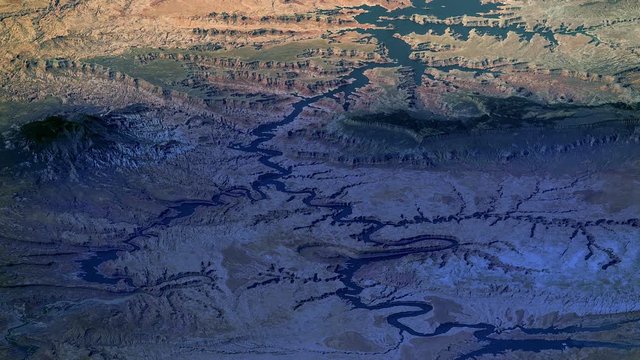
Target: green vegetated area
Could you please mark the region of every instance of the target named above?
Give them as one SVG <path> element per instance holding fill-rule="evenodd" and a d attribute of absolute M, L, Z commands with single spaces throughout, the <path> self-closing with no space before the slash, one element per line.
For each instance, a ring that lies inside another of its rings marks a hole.
<path fill-rule="evenodd" d="M 83 62 L 97 64 L 107 67 L 112 70 L 121 72 L 131 77 L 146 81 L 151 84 L 162 87 L 164 89 L 178 91 L 196 97 L 206 97 L 203 89 L 193 87 L 183 83 L 185 81 L 189 79 L 193 72 L 189 67 L 187 63 L 171 59 L 152 59 L 144 63 L 135 57 L 142 55 L 153 53 L 192 53 L 188 51 L 171 51 L 163 49 L 137 48 L 118 56 L 107 56 L 85 59 Z"/>
<path fill-rule="evenodd" d="M 215 95 L 208 91 L 206 85 L 192 86 L 185 81 L 191 78 L 197 77 L 197 70 L 190 66 L 189 62 L 170 59 L 152 59 L 143 62 L 138 59 L 139 55 L 154 54 L 171 54 L 198 55 L 211 58 L 225 58 L 236 59 L 247 62 L 260 61 L 289 62 L 298 60 L 302 58 L 310 58 L 328 71 L 335 67 L 330 59 L 315 56 L 305 57 L 307 51 L 313 49 L 328 49 L 373 51 L 376 46 L 371 44 L 343 43 L 333 43 L 326 39 L 317 39 L 292 42 L 259 48 L 247 46 L 230 49 L 209 50 L 133 48 L 121 55 L 115 56 L 106 56 L 84 59 L 86 63 L 98 64 L 126 74 L 132 77 L 141 79 L 160 87 L 185 93 L 199 98 L 210 98 Z M 262 72 L 269 76 L 272 70 L 258 70 L 253 71 Z M 215 69 L 210 70 L 215 73 Z"/>
<path fill-rule="evenodd" d="M 305 59 L 313 61 L 314 64 L 321 67 L 327 71 L 335 70 L 341 66 L 336 66 L 336 61 L 327 56 L 307 55 L 308 50 L 323 49 L 345 50 L 346 51 L 356 50 L 360 51 L 371 52 L 375 50 L 375 45 L 367 44 L 331 42 L 325 39 L 299 41 L 259 48 L 247 46 L 231 49 L 213 51 L 208 53 L 208 55 L 214 57 L 238 59 L 242 61 L 249 62 L 259 61 L 264 62 L 292 62 Z M 318 81 L 318 78 L 313 79 Z"/>
<path fill-rule="evenodd" d="M 399 130 L 407 131 L 416 137 L 420 137 L 450 133 L 466 130 L 461 121 L 446 121 L 429 118 L 422 114 L 403 111 L 375 114 L 369 115 L 357 115 L 346 119 L 347 122 L 362 125 L 369 125 Z"/>
<path fill-rule="evenodd" d="M 325 40 L 315 40 L 309 41 L 295 42 L 258 49 L 246 46 L 229 50 L 221 50 L 213 53 L 213 54 L 221 57 L 236 58 L 247 61 L 291 61 L 296 60 L 298 56 L 304 53 L 304 50 L 312 48 L 324 48 L 328 47 L 328 42 Z"/>
<path fill-rule="evenodd" d="M 170 88 L 188 77 L 189 72 L 186 66 L 177 61 L 169 59 L 160 59 L 152 60 L 147 63 L 143 63 L 136 59 L 136 56 L 139 51 L 134 52 L 132 51 L 120 56 L 106 57 L 100 57 L 88 59 L 87 62 L 98 64 L 124 73 L 133 77 L 143 79 L 155 85 Z"/>
<path fill-rule="evenodd" d="M 353 50 L 373 51 L 375 46 L 371 45 L 348 43 L 331 43 L 325 39 L 315 39 L 317 40 L 299 41 L 257 49 L 250 47 L 243 47 L 230 50 L 219 50 L 211 54 L 222 57 L 236 58 L 248 61 L 294 61 L 308 49 L 322 49 L 335 48 L 348 51 Z"/>
<path fill-rule="evenodd" d="M 74 138 L 81 138 L 86 137 L 86 140 L 99 140 L 101 136 L 100 131 L 104 132 L 103 126 L 98 123 L 98 118 L 91 116 L 83 116 L 74 121 L 61 116 L 50 116 L 43 120 L 31 122 L 23 125 L 19 131 L 26 141 L 41 146 L 46 146 L 60 140 L 70 140 Z"/>
<path fill-rule="evenodd" d="M 69 121 L 63 117 L 59 116 L 52 116 L 40 121 L 31 122 L 22 126 L 20 130 L 22 135 L 29 140 L 39 144 L 47 144 L 54 141 L 64 134 L 78 132 L 82 130 L 82 126 L 80 123 Z"/>
<path fill-rule="evenodd" d="M 43 153 L 54 159 L 63 161 L 72 160 L 82 153 L 90 149 L 106 149 L 114 144 L 129 141 L 129 136 L 121 132 L 113 126 L 106 123 L 98 116 L 78 112 L 70 115 L 50 115 L 34 120 L 30 120 L 5 131 L 0 137 L 3 141 L 0 145 L 0 170 L 8 170 L 23 162 L 31 162 L 29 166 L 38 166 L 33 161 L 33 156 Z M 50 161 L 46 160 L 41 165 Z"/>
<path fill-rule="evenodd" d="M 588 128 L 598 126 L 618 126 L 629 122 L 637 124 L 639 119 L 636 113 L 632 110 L 611 105 L 606 105 L 595 107 L 585 107 L 566 105 L 543 105 L 521 98 L 509 98 L 505 99 L 483 99 L 484 115 L 471 118 L 447 118 L 426 112 L 411 112 L 403 110 L 384 113 L 364 114 L 355 114 L 340 121 L 348 127 L 377 128 L 376 137 L 382 138 L 384 130 L 402 133 L 411 137 L 418 143 L 430 136 L 476 134 L 484 132 L 505 131 L 523 129 L 539 129 L 558 130 L 568 128 Z M 363 135 L 371 132 L 361 131 Z"/>
<path fill-rule="evenodd" d="M 128 141 L 128 136 L 123 134 L 114 127 L 106 123 L 99 117 L 81 113 L 77 113 L 70 116 L 55 115 L 28 122 L 13 130 L 6 131 L 8 141 L 12 145 L 7 147 L 0 146 L 0 167 L 9 168 L 23 161 L 31 159 L 34 155 L 45 154 L 53 159 L 62 161 L 73 160 L 80 154 L 91 149 L 107 149 L 114 144 Z"/>
<path fill-rule="evenodd" d="M 31 102 L 0 101 L 0 131 L 6 130 L 13 125 L 19 125 L 28 122 L 37 120 L 58 112 L 65 107 L 59 99 L 51 97 L 43 100 Z"/>
<path fill-rule="evenodd" d="M 45 99 L 31 102 L 7 101 L 0 101 L 0 188 L 4 188 L 9 193 L 14 187 L 6 183 L 2 183 L 2 175 L 6 169 L 24 159 L 15 149 L 11 149 L 11 145 L 7 147 L 7 143 L 14 141 L 15 133 L 15 128 L 22 129 L 27 124 L 35 122 L 71 107 L 65 105 L 57 98 L 50 97 Z M 1 197 L 6 192 L 0 192 Z"/>

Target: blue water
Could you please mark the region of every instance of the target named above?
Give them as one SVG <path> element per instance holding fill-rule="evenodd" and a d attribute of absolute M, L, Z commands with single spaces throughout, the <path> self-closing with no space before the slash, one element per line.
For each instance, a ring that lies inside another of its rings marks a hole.
<path fill-rule="evenodd" d="M 472 28 L 459 25 L 431 24 L 421 25 L 408 19 L 412 15 L 425 15 L 434 16 L 441 19 L 465 15 L 480 15 L 498 9 L 498 4 L 483 4 L 478 0 L 435 0 L 428 4 L 423 0 L 413 0 L 413 7 L 389 11 L 380 6 L 362 6 L 357 9 L 367 10 L 354 18 L 358 23 L 380 27 L 385 29 L 357 29 L 360 33 L 373 36 L 383 44 L 388 52 L 388 56 L 399 65 L 411 68 L 414 72 L 414 80 L 417 85 L 421 85 L 422 75 L 426 67 L 422 62 L 410 59 L 411 47 L 403 41 L 394 37 L 395 33 L 403 36 L 413 33 L 425 35 L 429 31 L 439 35 L 444 34 L 447 29 L 451 29 L 455 36 L 463 40 L 467 39 Z M 546 39 L 553 46 L 558 45 L 552 31 L 540 28 L 535 31 L 528 31 L 519 26 L 512 25 L 504 27 L 477 27 L 473 29 L 480 34 L 487 34 L 503 40 L 509 32 L 515 32 L 524 40 L 530 40 L 534 35 L 538 35 Z M 556 32 L 563 34 L 583 34 L 589 36 L 582 27 L 572 31 L 561 29 Z M 448 66 L 440 69 L 446 71 L 454 69 L 479 71 L 476 69 L 469 69 L 459 66 Z"/>
<path fill-rule="evenodd" d="M 85 281 L 110 285 L 122 281 L 131 285 L 131 279 L 106 277 L 96 269 L 101 263 L 117 259 L 117 250 L 135 252 L 140 248 L 133 243 L 134 239 L 145 237 L 148 230 L 156 226 L 166 226 L 177 220 L 191 216 L 198 208 L 223 205 L 226 197 L 246 198 L 253 202 L 269 199 L 269 192 L 275 191 L 294 196 L 302 196 L 303 203 L 310 207 L 332 209 L 331 219 L 333 224 L 360 224 L 366 226 L 357 239 L 370 248 L 359 256 L 344 259 L 344 265 L 334 270 L 342 286 L 333 294 L 356 309 L 391 312 L 387 317 L 388 325 L 397 329 L 401 336 L 407 334 L 419 337 L 430 337 L 442 334 L 454 328 L 472 329 L 475 338 L 482 347 L 475 351 L 459 356 L 460 360 L 471 359 L 486 354 L 499 354 L 514 350 L 537 352 L 544 350 L 562 350 L 568 348 L 606 348 L 627 349 L 630 345 L 607 342 L 572 340 L 572 334 L 615 330 L 625 322 L 614 323 L 592 328 L 575 327 L 559 328 L 516 328 L 528 335 L 554 335 L 555 340 L 533 339 L 497 339 L 493 337 L 501 331 L 493 325 L 484 323 L 476 324 L 452 323 L 442 324 L 431 333 L 423 333 L 406 324 L 403 320 L 418 317 L 423 317 L 434 309 L 431 305 L 422 301 L 388 301 L 371 305 L 361 298 L 363 288 L 354 277 L 358 270 L 376 263 L 409 256 L 422 256 L 430 253 L 447 251 L 459 246 L 456 237 L 425 234 L 410 238 L 382 240 L 374 240 L 375 233 L 387 226 L 402 226 L 405 220 L 395 223 L 383 223 L 374 219 L 350 218 L 353 206 L 344 203 L 316 202 L 320 197 L 314 189 L 290 189 L 281 179 L 292 173 L 292 169 L 281 166 L 273 159 L 281 156 L 282 152 L 261 146 L 273 139 L 277 130 L 295 120 L 305 108 L 322 99 L 344 94 L 344 99 L 370 81 L 363 73 L 368 69 L 401 65 L 414 69 L 414 81 L 419 85 L 425 66 L 408 58 L 411 50 L 407 44 L 393 37 L 394 33 L 405 34 L 412 32 L 425 33 L 429 28 L 444 32 L 445 26 L 423 27 L 407 20 L 381 20 L 380 16 L 401 16 L 415 13 L 430 14 L 442 17 L 491 11 L 496 5 L 483 5 L 478 1 L 453 1 L 437 0 L 427 5 L 423 0 L 416 0 L 413 7 L 389 12 L 380 7 L 364 7 L 368 12 L 356 18 L 361 24 L 376 24 L 390 29 L 359 30 L 375 37 L 385 44 L 394 63 L 384 64 L 368 64 L 354 70 L 342 79 L 352 81 L 321 95 L 301 100 L 293 106 L 293 111 L 281 120 L 257 126 L 251 133 L 256 138 L 250 144 L 233 144 L 231 148 L 244 152 L 259 155 L 259 161 L 271 170 L 258 176 L 251 184 L 251 188 L 235 187 L 215 195 L 209 200 L 185 200 L 169 203 L 166 209 L 150 225 L 141 228 L 124 241 L 121 249 L 98 251 L 88 259 L 81 261 L 82 277 Z M 416 216 L 412 223 L 457 221 L 457 218 L 428 219 Z M 491 30 L 504 35 L 505 29 Z M 557 339 L 559 335 L 566 335 L 565 339 Z M 344 106 L 345 110 L 349 109 L 348 101 Z M 483 214 L 472 214 L 479 217 Z"/>

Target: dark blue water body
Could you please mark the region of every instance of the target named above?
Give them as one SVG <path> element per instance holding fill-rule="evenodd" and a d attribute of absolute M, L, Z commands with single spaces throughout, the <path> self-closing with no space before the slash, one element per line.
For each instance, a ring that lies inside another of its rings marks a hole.
<path fill-rule="evenodd" d="M 494 3 L 488 3 L 484 4 L 479 0 L 434 0 L 428 3 L 423 0 L 414 0 L 413 5 L 418 9 L 426 7 L 428 14 L 441 18 L 452 17 L 456 17 L 466 15 L 477 15 L 490 12 L 498 9 L 500 4 Z"/>
<path fill-rule="evenodd" d="M 84 280 L 90 282 L 111 285 L 116 284 L 122 280 L 128 285 L 132 285 L 131 279 L 124 277 L 109 277 L 105 276 L 99 271 L 98 267 L 103 263 L 117 259 L 117 255 L 118 251 L 136 252 L 141 248 L 132 241 L 141 238 L 147 238 L 151 236 L 146 234 L 147 231 L 158 226 L 169 226 L 173 221 L 191 216 L 199 207 L 207 207 L 220 206 L 227 203 L 222 198 L 227 197 L 235 198 L 242 197 L 250 197 L 249 191 L 243 188 L 234 187 L 212 197 L 212 200 L 183 200 L 175 201 L 161 213 L 158 216 L 155 221 L 148 225 L 137 230 L 123 241 L 124 246 L 128 248 L 97 251 L 90 257 L 84 260 L 79 261 L 81 272 L 80 277 Z"/>
<path fill-rule="evenodd" d="M 421 25 L 409 19 L 413 15 L 427 15 L 442 19 L 465 15 L 478 16 L 486 14 L 498 8 L 498 4 L 483 4 L 478 0 L 435 0 L 428 4 L 423 0 L 413 0 L 413 6 L 390 11 L 381 6 L 366 6 L 356 7 L 366 11 L 354 18 L 358 23 L 364 25 L 373 25 L 383 29 L 356 29 L 359 33 L 372 36 L 385 46 L 388 56 L 399 65 L 411 68 L 414 72 L 414 80 L 417 85 L 421 85 L 421 78 L 427 66 L 420 61 L 409 58 L 412 52 L 410 45 L 393 36 L 397 34 L 402 36 L 414 33 L 423 35 L 430 31 L 438 35 L 444 34 L 447 29 L 452 29 L 453 35 L 462 40 L 468 40 L 471 29 L 482 35 L 489 35 L 501 39 L 505 39 L 509 32 L 515 32 L 521 39 L 529 41 L 536 35 L 543 37 L 553 46 L 558 44 L 553 31 L 543 28 L 539 28 L 532 31 L 525 30 L 522 26 L 512 25 L 503 27 L 483 26 L 467 27 L 462 25 L 430 24 Z M 583 27 L 572 30 L 562 28 L 555 31 L 559 34 L 572 35 L 581 34 L 591 37 L 593 42 L 598 42 L 597 38 L 587 33 Z M 447 72 L 451 67 L 438 67 Z M 463 70 L 475 70 L 459 67 L 454 67 Z"/>
<path fill-rule="evenodd" d="M 380 16 L 391 17 L 409 17 L 415 14 L 422 15 L 428 15 L 443 19 L 449 17 L 456 17 L 466 15 L 472 16 L 490 12 L 498 9 L 498 4 L 494 4 L 490 3 L 484 4 L 479 0 L 434 0 L 428 3 L 424 0 L 412 0 L 412 7 L 394 9 L 390 11 L 379 5 L 373 6 L 363 6 L 358 8 L 365 9 L 369 12 L 361 15 L 357 21 L 364 20 L 372 21 L 372 19 L 377 20 Z"/>
<path fill-rule="evenodd" d="M 580 341 L 569 338 L 565 340 L 546 340 L 542 339 L 524 340 L 514 340 L 494 339 L 489 336 L 501 332 L 492 324 L 471 324 L 453 323 L 441 325 L 434 333 L 422 333 L 403 323 L 402 319 L 418 317 L 428 314 L 434 308 L 424 301 L 398 301 L 394 300 L 375 304 L 368 304 L 362 300 L 361 295 L 364 289 L 354 278 L 357 271 L 366 266 L 379 262 L 397 259 L 407 256 L 417 256 L 450 250 L 459 245 L 455 237 L 426 234 L 397 240 L 373 240 L 371 236 L 386 226 L 398 226 L 399 224 L 384 223 L 374 219 L 350 218 L 352 208 L 351 204 L 318 202 L 319 197 L 314 189 L 291 190 L 281 179 L 291 174 L 293 169 L 280 166 L 272 158 L 282 156 L 281 151 L 262 148 L 261 145 L 273 139 L 278 128 L 292 122 L 308 106 L 325 97 L 332 97 L 341 92 L 345 94 L 345 98 L 359 88 L 368 84 L 368 80 L 364 74 L 366 70 L 377 67 L 388 67 L 393 64 L 369 64 L 354 71 L 344 78 L 355 79 L 350 85 L 346 85 L 318 96 L 302 100 L 294 105 L 293 111 L 282 120 L 259 126 L 251 132 L 257 138 L 248 145 L 234 144 L 232 148 L 245 152 L 261 154 L 259 161 L 274 171 L 260 175 L 252 184 L 252 189 L 259 194 L 261 199 L 268 199 L 267 188 L 291 195 L 304 195 L 302 202 L 311 207 L 332 209 L 332 224 L 359 224 L 367 226 L 357 239 L 371 246 L 371 252 L 363 251 L 360 257 L 346 259 L 343 267 L 337 267 L 335 271 L 344 287 L 335 291 L 335 295 L 347 302 L 355 309 L 362 309 L 371 311 L 398 308 L 412 308 L 414 309 L 395 312 L 387 317 L 387 323 L 404 333 L 422 337 L 430 337 L 442 334 L 453 328 L 463 328 L 480 329 L 473 334 L 483 346 L 480 350 L 460 357 L 460 359 L 468 359 L 484 354 L 499 354 L 509 350 L 518 350 L 527 351 L 560 350 L 570 347 L 581 348 L 585 347 L 616 348 L 624 349 L 626 345 L 603 342 Z M 527 329 L 526 334 L 547 335 L 556 335 L 563 332 L 555 328 L 546 329 Z M 581 328 L 567 328 L 567 332 L 585 330 Z M 593 331 L 607 330 L 604 328 L 598 328 Z M 424 245 L 430 242 L 435 242 L 435 245 Z M 345 110 L 349 107 L 347 102 Z M 301 246 L 300 251 L 306 246 Z"/>
<path fill-rule="evenodd" d="M 80 261 L 80 267 L 82 271 L 81 278 L 88 282 L 113 285 L 116 284 L 121 280 L 118 278 L 107 277 L 100 273 L 98 266 L 105 262 L 117 259 L 117 250 L 108 250 L 95 252 L 93 256 L 85 260 Z"/>
<path fill-rule="evenodd" d="M 335 295 L 351 305 L 353 309 L 376 310 L 384 310 L 398 307 L 415 309 L 396 312 L 387 317 L 387 323 L 399 330 L 415 336 L 421 336 L 421 333 L 402 323 L 401 319 L 422 316 L 430 312 L 434 308 L 429 304 L 422 301 L 403 301 L 393 300 L 372 304 L 366 303 L 362 300 L 361 295 L 364 288 L 354 278 L 357 272 L 364 267 L 378 262 L 396 260 L 406 256 L 418 256 L 435 252 L 450 250 L 458 246 L 458 242 L 455 238 L 430 235 L 419 236 L 375 244 L 384 246 L 378 247 L 374 246 L 370 252 L 362 251 L 358 257 L 352 257 L 347 259 L 343 267 L 338 267 L 335 271 L 339 276 L 339 281 L 345 286 L 336 291 Z M 322 247 L 326 245 L 322 244 L 301 246 L 297 251 L 301 252 L 311 247 Z M 350 222 L 361 222 L 357 219 L 350 220 L 340 220 Z"/>
<path fill-rule="evenodd" d="M 417 11 L 429 11 L 424 0 L 418 0 L 414 2 L 415 8 L 403 9 L 388 13 L 379 7 L 364 7 L 369 12 L 357 17 L 360 23 L 389 26 L 389 29 L 360 30 L 377 38 L 387 46 L 391 58 L 395 59 L 397 63 L 379 64 L 371 63 L 356 69 L 342 79 L 349 82 L 323 94 L 301 100 L 293 105 L 293 110 L 283 119 L 258 126 L 250 133 L 256 138 L 248 144 L 232 144 L 230 148 L 244 152 L 259 155 L 258 161 L 271 170 L 258 176 L 251 184 L 250 188 L 235 187 L 212 196 L 210 200 L 184 200 L 171 202 L 163 212 L 150 224 L 137 230 L 124 241 L 122 249 L 98 251 L 90 258 L 80 261 L 81 276 L 85 281 L 110 285 L 123 281 L 132 286 L 131 280 L 125 277 L 115 278 L 105 276 L 98 271 L 99 264 L 116 259 L 118 250 L 133 252 L 141 249 L 133 241 L 139 238 L 151 237 L 146 231 L 158 226 L 168 226 L 174 221 L 191 216 L 198 208 L 224 205 L 226 197 L 247 199 L 253 202 L 269 199 L 269 191 L 276 191 L 290 195 L 290 199 L 302 195 L 302 202 L 309 207 L 330 209 L 331 224 L 345 225 L 354 224 L 364 225 L 365 229 L 356 237 L 364 246 L 357 255 L 343 258 L 343 265 L 336 267 L 335 272 L 342 286 L 333 294 L 357 309 L 372 311 L 384 310 L 393 312 L 387 316 L 387 323 L 398 330 L 403 339 L 405 333 L 420 337 L 431 337 L 444 334 L 454 328 L 474 329 L 474 336 L 482 347 L 475 351 L 459 356 L 461 360 L 470 359 L 486 354 L 499 354 L 516 350 L 535 352 L 546 350 L 562 350 L 568 348 L 606 348 L 625 349 L 632 346 L 617 343 L 575 340 L 570 337 L 561 340 L 527 339 L 498 339 L 491 337 L 505 330 L 490 324 L 476 324 L 450 323 L 442 324 L 431 333 L 424 333 L 405 324 L 402 320 L 424 316 L 434 309 L 431 305 L 422 301 L 410 301 L 390 300 L 373 304 L 365 302 L 361 296 L 364 288 L 356 278 L 356 273 L 364 267 L 409 256 L 419 259 L 432 253 L 449 251 L 458 246 L 459 241 L 455 237 L 429 234 L 399 239 L 377 239 L 374 235 L 386 226 L 398 227 L 410 221 L 404 220 L 394 223 L 368 218 L 351 218 L 353 211 L 350 203 L 332 202 L 343 189 L 327 199 L 319 196 L 314 188 L 290 189 L 282 179 L 292 173 L 292 168 L 280 165 L 274 159 L 283 155 L 281 151 L 266 148 L 261 146 L 274 138 L 279 128 L 292 122 L 302 113 L 305 108 L 324 98 L 335 98 L 339 94 L 344 94 L 344 99 L 370 82 L 364 74 L 368 69 L 401 65 L 414 68 L 416 84 L 420 84 L 425 65 L 409 58 L 411 50 L 406 43 L 393 37 L 394 33 L 407 34 L 411 32 L 424 33 L 429 29 L 407 20 L 380 20 L 380 16 L 407 16 Z M 456 16 L 457 12 L 469 13 L 489 11 L 491 6 L 479 5 L 479 1 L 451 1 L 437 0 L 429 5 L 437 16 Z M 535 328 L 516 327 L 526 335 L 566 335 L 588 332 L 613 331 L 627 322 L 620 322 L 599 327 Z M 455 219 L 437 219 L 415 218 L 412 223 L 450 221 Z M 344 105 L 345 110 L 349 109 L 348 100 Z M 443 32 L 446 26 L 438 28 Z"/>
<path fill-rule="evenodd" d="M 426 66 L 422 61 L 411 59 L 412 50 L 410 45 L 395 36 L 396 34 L 405 35 L 412 33 L 425 34 L 430 30 L 437 34 L 444 34 L 447 28 L 450 28 L 463 37 L 468 35 L 470 29 L 462 26 L 439 24 L 420 25 L 408 18 L 415 14 L 424 15 L 434 15 L 440 17 L 457 16 L 465 14 L 475 14 L 492 10 L 496 8 L 494 4 L 482 5 L 479 0 L 467 1 L 447 1 L 445 5 L 443 1 L 435 1 L 428 6 L 424 0 L 413 0 L 413 7 L 388 11 L 380 6 L 364 6 L 357 8 L 367 11 L 355 17 L 356 21 L 361 24 L 372 25 L 383 29 L 355 29 L 360 33 L 372 36 L 385 46 L 388 56 L 398 65 L 413 69 L 415 85 L 420 85 Z"/>
<path fill-rule="evenodd" d="M 504 339 L 498 340 L 490 338 L 477 338 L 481 341 L 488 341 L 489 344 L 480 349 L 458 357 L 455 360 L 461 360 L 476 359 L 480 356 L 485 355 L 495 355 L 504 354 L 513 351 L 518 351 L 533 352 L 537 353 L 546 350 L 552 350 L 561 351 L 573 348 L 577 349 L 590 348 L 629 350 L 637 348 L 637 346 L 614 343 L 610 342 L 590 341 L 576 340 L 569 338 L 561 340 L 528 339 L 524 340 L 514 340 Z"/>
<path fill-rule="evenodd" d="M 571 348 L 606 348 L 623 350 L 636 348 L 639 346 L 612 342 L 580 340 L 571 338 L 571 334 L 595 333 L 609 331 L 614 331 L 627 324 L 640 322 L 639 318 L 596 326 L 586 327 L 580 326 L 537 328 L 527 328 L 520 326 L 505 329 L 501 329 L 492 324 L 484 323 L 471 324 L 452 322 L 441 324 L 432 332 L 421 332 L 403 323 L 403 319 L 425 316 L 434 309 L 431 305 L 422 301 L 403 301 L 391 300 L 372 304 L 362 301 L 361 294 L 365 288 L 354 279 L 358 271 L 364 267 L 374 265 L 378 262 L 394 260 L 410 255 L 415 256 L 454 249 L 458 246 L 458 240 L 449 236 L 423 235 L 402 239 L 384 244 L 383 250 L 374 255 L 364 254 L 358 257 L 349 257 L 344 263 L 344 267 L 337 267 L 335 271 L 340 276 L 339 281 L 345 286 L 334 293 L 354 308 L 372 311 L 396 308 L 414 308 L 410 310 L 399 311 L 387 316 L 387 323 L 399 330 L 401 335 L 405 333 L 418 337 L 428 338 L 445 334 L 454 329 L 471 329 L 478 343 L 483 345 L 481 349 L 459 356 L 458 360 L 474 359 L 479 356 L 491 354 L 495 355 L 513 351 L 539 352 L 545 350 L 565 350 Z M 503 339 L 492 337 L 511 330 L 519 330 L 525 335 L 545 335 L 554 336 L 566 334 L 567 338 L 549 340 L 536 338 L 532 339 Z M 306 250 L 310 247 L 320 247 L 325 246 L 313 244 L 299 247 L 298 252 Z M 435 245 L 414 246 L 426 242 L 435 242 Z"/>
<path fill-rule="evenodd" d="M 278 191 L 293 195 L 307 194 L 303 202 L 310 206 L 317 195 L 314 190 L 288 190 L 283 182 L 278 179 L 291 174 L 292 170 L 288 168 L 284 168 L 270 159 L 281 156 L 282 152 L 260 147 L 264 143 L 270 141 L 275 135 L 275 131 L 280 127 L 294 121 L 301 112 L 308 106 L 324 98 L 332 98 L 341 93 L 347 97 L 360 88 L 368 84 L 369 80 L 363 73 L 368 70 L 379 67 L 389 67 L 393 64 L 369 64 L 356 69 L 349 74 L 343 77 L 345 84 L 335 89 L 314 97 L 304 99 L 294 104 L 293 111 L 282 120 L 261 125 L 254 129 L 251 133 L 257 138 L 248 145 L 234 144 L 230 148 L 250 153 L 261 154 L 258 161 L 274 171 L 261 174 L 252 184 L 250 190 L 240 187 L 235 187 L 215 195 L 209 200 L 182 200 L 173 202 L 150 224 L 137 230 L 122 242 L 130 250 L 120 249 L 113 249 L 95 252 L 91 257 L 80 261 L 81 277 L 85 281 L 110 285 L 115 284 L 122 280 L 131 285 L 130 279 L 106 277 L 98 271 L 98 266 L 105 262 L 117 259 L 117 251 L 138 251 L 139 247 L 132 241 L 138 238 L 145 237 L 145 232 L 157 226 L 168 226 L 172 221 L 191 216 L 199 207 L 212 207 L 224 205 L 224 197 L 239 198 L 243 197 L 253 201 L 268 199 L 268 194 L 263 190 L 273 187 Z M 339 212 L 342 215 L 347 216 L 350 212 L 350 207 Z M 350 107 L 348 102 L 344 106 L 345 112 Z M 324 207 L 331 207 L 331 205 L 317 205 Z M 255 197 L 252 190 L 260 196 Z"/>

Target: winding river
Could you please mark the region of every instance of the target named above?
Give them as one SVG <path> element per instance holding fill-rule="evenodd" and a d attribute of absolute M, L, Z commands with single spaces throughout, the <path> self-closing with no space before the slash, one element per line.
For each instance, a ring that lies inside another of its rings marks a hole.
<path fill-rule="evenodd" d="M 427 302 L 391 300 L 372 304 L 366 302 L 361 296 L 364 289 L 358 282 L 355 275 L 360 269 L 385 261 L 435 252 L 447 251 L 458 246 L 457 238 L 429 234 L 387 242 L 373 240 L 372 236 L 384 227 L 397 225 L 370 219 L 350 218 L 352 210 L 351 204 L 316 202 L 320 198 L 314 189 L 290 189 L 282 179 L 292 173 L 292 169 L 281 166 L 274 160 L 284 154 L 280 151 L 266 148 L 262 146 L 273 139 L 279 128 L 292 122 L 309 106 L 322 99 L 342 93 L 345 98 L 370 82 L 364 72 L 372 68 L 403 66 L 411 67 L 414 71 L 416 84 L 420 84 L 425 65 L 409 58 L 411 47 L 393 35 L 397 33 L 404 35 L 414 32 L 425 32 L 429 29 L 401 17 L 416 13 L 436 15 L 440 17 L 485 12 L 495 8 L 495 4 L 482 5 L 477 1 L 449 1 L 439 0 L 429 3 L 430 11 L 425 0 L 414 0 L 414 8 L 388 12 L 380 7 L 362 7 L 368 11 L 355 18 L 362 24 L 375 24 L 381 28 L 360 31 L 375 37 L 387 47 L 390 56 L 395 62 L 382 64 L 370 63 L 355 69 L 342 80 L 349 80 L 342 86 L 314 97 L 303 99 L 293 105 L 293 110 L 283 119 L 256 127 L 251 133 L 255 138 L 250 144 L 232 144 L 230 148 L 259 156 L 259 162 L 271 170 L 258 176 L 251 184 L 251 188 L 233 188 L 217 194 L 208 200 L 185 200 L 174 202 L 151 223 L 132 234 L 124 241 L 127 249 L 116 249 L 96 252 L 86 260 L 81 261 L 82 278 L 88 282 L 112 285 L 122 281 L 132 286 L 130 279 L 106 277 L 98 269 L 102 263 L 116 259 L 119 251 L 136 251 L 140 249 L 132 240 L 146 236 L 149 229 L 159 225 L 170 225 L 172 221 L 192 215 L 197 208 L 222 206 L 227 198 L 247 198 L 253 201 L 268 199 L 270 191 L 303 196 L 304 205 L 316 208 L 327 208 L 331 210 L 331 219 L 336 223 L 366 225 L 358 239 L 375 251 L 369 256 L 354 256 L 346 258 L 343 266 L 335 270 L 338 280 L 343 285 L 333 294 L 356 309 L 392 312 L 387 317 L 387 323 L 399 331 L 401 342 L 406 334 L 419 337 L 433 337 L 457 328 L 470 329 L 481 346 L 478 350 L 459 356 L 459 360 L 470 359 L 485 354 L 497 354 L 515 350 L 527 351 L 558 350 L 569 348 L 616 348 L 623 349 L 631 346 L 609 342 L 572 340 L 571 334 L 591 332 L 610 331 L 625 324 L 617 323 L 591 328 L 576 327 L 560 328 L 517 328 L 524 334 L 538 336 L 534 339 L 500 339 L 495 336 L 508 329 L 498 329 L 495 325 L 484 323 L 473 324 L 455 323 L 440 324 L 432 333 L 421 332 L 404 323 L 405 319 L 423 317 L 434 309 Z M 447 26 L 435 25 L 430 29 L 442 32 Z M 554 340 L 540 339 L 540 335 L 554 335 Z M 495 29 L 503 35 L 509 29 Z M 558 340 L 558 335 L 564 334 L 566 338 Z M 348 101 L 343 107 L 348 110 Z"/>

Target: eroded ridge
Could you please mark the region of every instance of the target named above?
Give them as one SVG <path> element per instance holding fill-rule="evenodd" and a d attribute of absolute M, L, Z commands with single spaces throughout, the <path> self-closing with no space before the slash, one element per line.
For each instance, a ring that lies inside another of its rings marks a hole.
<path fill-rule="evenodd" d="M 0 60 L 0 332 L 0 358 L 106 359 L 129 358 L 258 358 L 489 359 L 638 358 L 637 266 L 640 225 L 637 33 L 638 5 L 631 1 L 489 1 L 364 1 L 304 3 L 287 1 L 129 1 L 109 3 L 82 1 L 10 2 L 0 6 L 0 39 L 7 50 Z"/>

